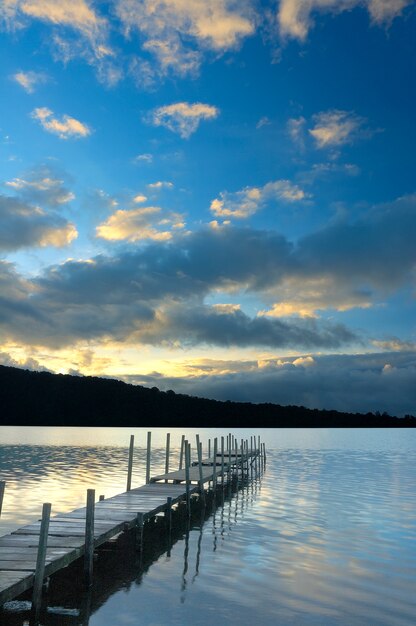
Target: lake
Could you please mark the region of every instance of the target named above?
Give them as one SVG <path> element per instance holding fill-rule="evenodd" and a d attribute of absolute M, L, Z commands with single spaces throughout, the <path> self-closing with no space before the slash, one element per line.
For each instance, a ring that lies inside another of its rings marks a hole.
<path fill-rule="evenodd" d="M 50 608 L 42 623 L 48 626 L 82 624 L 79 610 L 87 600 L 90 626 L 121 626 L 141 623 L 147 626 L 232 624 L 245 625 L 371 625 L 409 626 L 415 624 L 416 604 L 416 430 L 364 429 L 244 429 L 232 432 L 239 438 L 260 435 L 267 448 L 267 466 L 264 475 L 191 527 L 180 531 L 169 553 L 163 548 L 151 555 L 143 568 L 135 553 L 123 547 L 100 555 L 96 581 L 91 593 L 54 594 L 52 585 L 48 604 Z M 6 481 L 0 536 L 39 517 L 43 502 L 52 502 L 52 515 L 84 505 L 88 487 L 108 497 L 126 490 L 128 436 L 135 434 L 133 487 L 145 483 L 145 450 L 147 429 L 81 428 L 42 428 L 0 427 L 0 480 Z M 227 435 L 228 431 L 202 429 L 188 430 L 171 429 L 171 468 L 177 465 L 181 435 L 185 433 L 191 442 L 199 432 L 205 449 L 209 437 Z M 12 604 L 0 613 L 1 626 L 22 626 L 28 623 L 27 604 Z M 165 429 L 152 430 L 152 475 L 164 470 Z"/>

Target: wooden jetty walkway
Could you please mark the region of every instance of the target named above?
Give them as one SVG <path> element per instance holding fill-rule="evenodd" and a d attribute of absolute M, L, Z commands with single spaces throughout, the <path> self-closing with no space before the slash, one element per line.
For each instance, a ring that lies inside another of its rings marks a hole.
<path fill-rule="evenodd" d="M 191 461 L 191 444 L 182 436 L 179 469 L 169 472 L 170 434 L 167 433 L 165 473 L 151 477 L 150 465 L 151 432 L 147 435 L 146 484 L 136 488 L 131 488 L 133 463 L 134 435 L 130 440 L 126 492 L 106 499 L 102 496 L 95 503 L 95 490 L 89 489 L 87 493 L 87 506 L 50 518 L 51 505 L 47 503 L 43 505 L 41 520 L 18 529 L 7 535 L 0 537 L 0 607 L 33 587 L 32 608 L 39 613 L 43 586 L 45 579 L 83 556 L 86 585 L 91 585 L 93 573 L 93 558 L 95 549 L 124 531 L 136 528 L 142 546 L 144 524 L 160 513 L 164 513 L 170 525 L 172 507 L 181 502 L 185 502 L 190 516 L 191 496 L 196 493 L 204 505 L 207 491 L 222 488 L 228 483 L 248 480 L 264 470 L 266 457 L 265 447 L 256 436 L 238 444 L 233 435 L 228 434 L 226 444 L 221 436 L 221 450 L 218 452 L 218 440 L 214 438 L 212 451 L 209 441 L 207 458 L 202 457 L 202 446 L 197 435 L 196 442 L 197 460 Z M 5 483 L 0 481 L 0 516 Z"/>

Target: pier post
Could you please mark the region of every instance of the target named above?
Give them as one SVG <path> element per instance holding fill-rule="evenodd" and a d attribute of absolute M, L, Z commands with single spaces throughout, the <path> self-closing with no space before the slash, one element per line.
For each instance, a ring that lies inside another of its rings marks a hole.
<path fill-rule="evenodd" d="M 99 501 L 104 501 L 105 497 L 104 495 L 100 495 L 99 497 Z"/>
<path fill-rule="evenodd" d="M 224 490 L 224 438 L 222 435 L 221 440 L 221 467 L 222 485 L 222 490 Z"/>
<path fill-rule="evenodd" d="M 172 519 L 172 497 L 168 496 L 167 499 L 167 507 L 166 511 L 165 516 L 167 520 L 168 528 L 169 533 L 171 533 Z"/>
<path fill-rule="evenodd" d="M 85 538 L 84 570 L 86 586 L 92 585 L 93 569 L 94 543 L 94 520 L 95 498 L 95 490 L 89 488 L 87 491 L 86 515 Z"/>
<path fill-rule="evenodd" d="M 150 484 L 150 472 L 151 452 L 151 433 L 150 430 L 147 434 L 147 447 L 146 468 L 146 484 Z"/>
<path fill-rule="evenodd" d="M 4 495 L 5 487 L 5 481 L 0 481 L 0 518 L 1 516 L 2 508 Z"/>
<path fill-rule="evenodd" d="M 167 543 L 168 547 L 167 552 L 167 556 L 170 557 L 170 553 L 172 540 L 172 497 L 168 496 L 167 499 L 167 508 L 165 512 L 165 518 L 167 522 L 168 534 L 168 539 Z"/>
<path fill-rule="evenodd" d="M 170 447 L 170 433 L 167 433 L 166 438 L 166 448 L 165 467 L 165 474 L 168 474 L 169 472 L 169 467 Z M 166 478 L 165 483 L 169 482 L 168 481 Z"/>
<path fill-rule="evenodd" d="M 199 436 L 197 433 L 196 438 L 197 452 L 198 456 L 199 476 L 199 482 L 200 496 L 204 506 L 205 506 L 205 495 L 203 478 L 202 461 L 202 442 L 201 444 L 199 440 Z"/>
<path fill-rule="evenodd" d="M 242 484 L 244 487 L 244 478 L 245 480 L 244 473 L 244 443 L 243 439 L 241 439 L 240 448 L 240 452 L 241 460 L 240 458 L 241 464 L 241 468 Z"/>
<path fill-rule="evenodd" d="M 47 546 L 47 542 L 49 526 L 51 507 L 50 503 L 43 503 L 38 549 L 35 574 L 32 601 L 32 610 L 36 624 L 39 616 L 41 605 L 42 592 L 45 570 L 45 565 Z"/>
<path fill-rule="evenodd" d="M 238 458 L 238 446 L 236 440 L 234 443 L 235 449 L 234 447 L 235 453 L 235 460 L 236 480 L 236 488 L 238 494 L 239 478 Z"/>
<path fill-rule="evenodd" d="M 217 459 L 217 447 L 218 441 L 217 443 L 217 438 L 214 438 L 213 453 L 213 490 L 215 495 L 217 484 L 216 463 Z"/>
<path fill-rule="evenodd" d="M 184 454 L 185 446 L 185 435 L 182 435 L 181 440 L 180 458 L 179 465 L 179 470 L 183 469 Z"/>
<path fill-rule="evenodd" d="M 188 516 L 189 518 L 191 513 L 190 508 L 190 444 L 185 439 L 185 469 L 186 491 L 186 500 Z"/>
<path fill-rule="evenodd" d="M 208 458 L 211 458 L 211 440 L 209 437 L 208 442 Z"/>
<path fill-rule="evenodd" d="M 253 478 L 253 463 L 254 459 L 253 452 L 253 436 L 251 436 L 250 441 L 250 474 L 252 480 Z"/>
<path fill-rule="evenodd" d="M 132 475 L 133 462 L 134 442 L 134 435 L 130 435 L 129 457 L 128 462 L 128 467 L 127 486 L 126 491 L 130 491 L 131 489 Z"/>

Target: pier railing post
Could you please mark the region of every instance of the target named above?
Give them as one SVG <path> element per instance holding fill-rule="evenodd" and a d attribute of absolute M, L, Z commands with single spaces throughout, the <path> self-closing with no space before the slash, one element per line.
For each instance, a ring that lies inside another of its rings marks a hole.
<path fill-rule="evenodd" d="M 186 491 L 186 500 L 188 516 L 189 518 L 191 513 L 190 508 L 190 444 L 185 439 L 185 469 Z"/>
<path fill-rule="evenodd" d="M 182 435 L 181 440 L 180 458 L 179 463 L 179 470 L 182 470 L 183 468 L 184 455 L 185 445 L 185 435 Z"/>
<path fill-rule="evenodd" d="M 218 443 L 217 438 L 214 438 L 213 451 L 213 488 L 214 494 L 215 494 L 217 486 L 217 475 L 216 471 L 217 453 L 217 447 Z"/>
<path fill-rule="evenodd" d="M 128 462 L 128 467 L 127 486 L 126 491 L 130 491 L 131 489 L 132 475 L 133 462 L 134 442 L 134 435 L 130 435 L 129 457 Z"/>
<path fill-rule="evenodd" d="M 35 574 L 32 601 L 32 609 L 34 616 L 34 621 L 36 622 L 39 616 L 41 605 L 43 581 L 44 581 L 47 544 L 51 507 L 51 503 L 43 503 L 38 549 Z"/>
<path fill-rule="evenodd" d="M 150 484 L 150 473 L 151 453 L 151 433 L 150 430 L 147 434 L 147 446 L 146 467 L 146 484 Z"/>
<path fill-rule="evenodd" d="M 199 478 L 199 484 L 200 496 L 204 506 L 205 506 L 205 495 L 203 478 L 202 461 L 202 444 L 199 439 L 199 435 L 197 433 L 196 438 L 197 452 L 198 456 Z"/>
<path fill-rule="evenodd" d="M 223 491 L 224 487 L 224 438 L 222 435 L 221 440 L 221 476 L 222 484 L 221 486 Z"/>
<path fill-rule="evenodd" d="M 170 451 L 170 433 L 167 433 L 166 438 L 166 447 L 165 466 L 165 474 L 168 474 L 169 472 Z"/>
<path fill-rule="evenodd" d="M 86 515 L 85 538 L 84 570 L 85 582 L 88 587 L 92 584 L 93 570 L 94 542 L 94 520 L 95 498 L 95 490 L 89 488 L 87 491 Z"/>
<path fill-rule="evenodd" d="M 5 487 L 5 481 L 0 481 L 0 518 L 1 516 L 2 508 L 4 495 Z"/>
<path fill-rule="evenodd" d="M 235 462 L 236 482 L 236 488 L 238 494 L 239 479 L 238 454 L 238 445 L 236 441 L 234 443 L 235 458 Z"/>

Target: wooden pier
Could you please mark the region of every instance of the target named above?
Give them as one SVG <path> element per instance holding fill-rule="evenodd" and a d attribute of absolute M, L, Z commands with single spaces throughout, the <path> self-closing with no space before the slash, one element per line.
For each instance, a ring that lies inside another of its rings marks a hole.
<path fill-rule="evenodd" d="M 208 457 L 202 458 L 202 445 L 197 437 L 197 460 L 191 461 L 191 445 L 182 437 L 179 469 L 169 472 L 170 435 L 167 436 L 165 473 L 151 477 L 150 468 L 150 448 L 151 436 L 149 432 L 147 444 L 146 485 L 131 489 L 132 477 L 134 437 L 131 437 L 127 473 L 127 489 L 124 493 L 95 502 L 95 490 L 87 490 L 87 506 L 49 518 L 50 504 L 44 504 L 42 520 L 20 528 L 10 534 L 0 537 L 0 606 L 33 588 L 32 606 L 36 612 L 39 608 L 44 580 L 81 557 L 84 557 L 84 569 L 86 585 L 91 585 L 94 550 L 124 531 L 135 529 L 139 540 L 138 544 L 142 547 L 143 528 L 145 523 L 162 513 L 170 520 L 172 507 L 184 501 L 190 516 L 191 498 L 197 494 L 204 506 L 206 493 L 230 486 L 232 481 L 237 485 L 247 481 L 258 475 L 264 470 L 266 457 L 264 444 L 252 437 L 251 442 L 243 441 L 238 445 L 232 435 L 227 436 L 227 444 L 221 437 L 221 451 L 218 453 L 218 442 L 215 438 L 212 453 L 209 444 Z M 0 483 L 3 495 L 4 483 Z"/>

